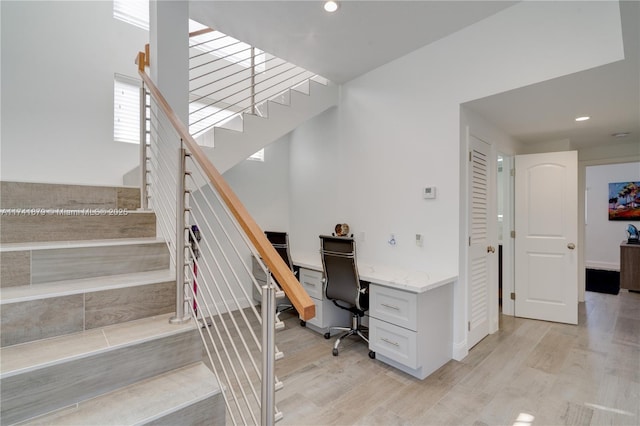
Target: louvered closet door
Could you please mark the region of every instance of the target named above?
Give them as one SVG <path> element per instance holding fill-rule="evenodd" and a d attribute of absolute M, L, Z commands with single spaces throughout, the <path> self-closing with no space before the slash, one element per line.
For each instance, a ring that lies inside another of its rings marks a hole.
<path fill-rule="evenodd" d="M 490 145 L 470 135 L 469 178 L 470 209 L 469 238 L 468 289 L 468 326 L 467 347 L 470 349 L 489 333 L 489 294 L 491 270 L 489 266 L 490 254 L 489 246 L 491 225 L 489 221 L 494 217 L 490 215 L 492 209 L 490 188 L 491 176 L 491 149 Z"/>

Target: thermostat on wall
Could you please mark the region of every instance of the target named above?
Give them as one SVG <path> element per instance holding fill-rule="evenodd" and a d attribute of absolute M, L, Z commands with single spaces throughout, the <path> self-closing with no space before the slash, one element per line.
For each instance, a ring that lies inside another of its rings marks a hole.
<path fill-rule="evenodd" d="M 436 198 L 436 187 L 434 186 L 430 186 L 432 187 L 425 187 L 423 190 L 423 198 L 428 199 L 432 199 Z"/>

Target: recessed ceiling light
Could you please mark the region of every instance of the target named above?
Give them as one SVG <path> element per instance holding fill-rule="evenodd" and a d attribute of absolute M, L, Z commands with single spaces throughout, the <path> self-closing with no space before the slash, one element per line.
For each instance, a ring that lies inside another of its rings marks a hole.
<path fill-rule="evenodd" d="M 616 132 L 618 133 L 613 133 L 611 136 L 618 138 L 622 138 L 627 136 L 631 133 L 629 132 Z"/>
<path fill-rule="evenodd" d="M 583 116 L 575 118 L 575 121 L 585 121 L 590 119 L 590 117 L 588 116 Z"/>
<path fill-rule="evenodd" d="M 324 10 L 328 12 L 335 12 L 338 8 L 339 6 L 337 2 L 335 1 L 326 1 L 324 5 Z"/>

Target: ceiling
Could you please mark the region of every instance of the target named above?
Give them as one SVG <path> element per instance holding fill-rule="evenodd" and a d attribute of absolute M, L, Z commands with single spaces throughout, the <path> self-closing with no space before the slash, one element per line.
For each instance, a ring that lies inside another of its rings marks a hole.
<path fill-rule="evenodd" d="M 517 1 L 354 1 L 342 1 L 336 14 L 328 14 L 322 8 L 322 1 L 190 1 L 190 17 L 232 36 L 315 72 L 337 83 L 346 82 L 513 5 Z M 640 152 L 640 1 L 623 1 L 620 6 L 626 60 L 470 102 L 465 105 L 525 144 L 570 139 L 572 148 L 582 148 L 607 143 L 637 142 Z M 592 119 L 578 124 L 573 120 L 577 114 L 591 115 Z M 626 138 L 616 138 L 610 135 L 621 132 L 631 132 Z"/>

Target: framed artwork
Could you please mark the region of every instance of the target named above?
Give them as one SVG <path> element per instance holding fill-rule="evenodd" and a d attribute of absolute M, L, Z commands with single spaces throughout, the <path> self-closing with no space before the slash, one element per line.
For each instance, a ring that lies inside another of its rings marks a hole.
<path fill-rule="evenodd" d="M 608 208 L 609 220 L 630 221 L 640 221 L 640 182 L 625 182 L 609 183 L 609 193 Z"/>

